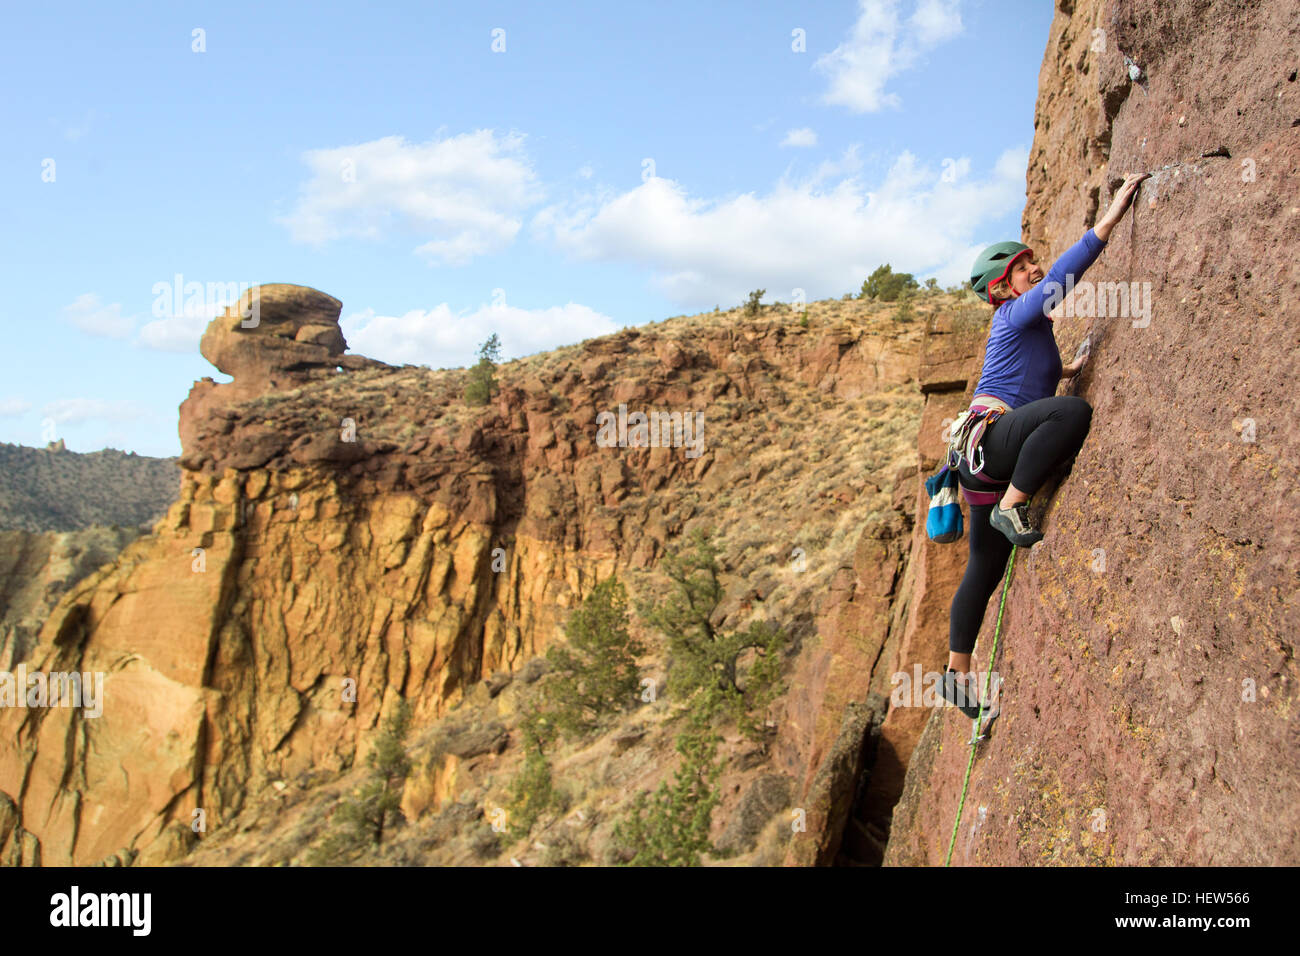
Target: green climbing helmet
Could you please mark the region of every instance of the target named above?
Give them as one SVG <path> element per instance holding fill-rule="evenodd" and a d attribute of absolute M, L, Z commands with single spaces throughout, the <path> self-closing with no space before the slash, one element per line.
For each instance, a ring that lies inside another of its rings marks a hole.
<path fill-rule="evenodd" d="M 1007 276 L 1014 261 L 1022 254 L 1032 250 L 1021 242 L 1005 241 L 988 246 L 979 256 L 972 267 L 971 283 L 975 292 L 988 300 L 990 304 L 994 304 L 988 287 Z"/>

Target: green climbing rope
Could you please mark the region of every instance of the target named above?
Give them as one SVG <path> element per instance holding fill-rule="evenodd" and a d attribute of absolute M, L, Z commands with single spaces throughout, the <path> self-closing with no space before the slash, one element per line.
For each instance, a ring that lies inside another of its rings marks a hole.
<path fill-rule="evenodd" d="M 977 741 L 983 728 L 983 707 L 981 707 L 980 717 L 976 719 L 969 757 L 955 821 L 945 861 L 945 867 L 949 867 L 961 818 L 974 760 Z M 1001 622 L 1006 595 L 1018 546 L 1013 546 L 1004 581 L 992 648 L 985 677 L 984 691 L 980 699 L 983 703 L 988 701 L 989 683 L 999 640 Z"/>

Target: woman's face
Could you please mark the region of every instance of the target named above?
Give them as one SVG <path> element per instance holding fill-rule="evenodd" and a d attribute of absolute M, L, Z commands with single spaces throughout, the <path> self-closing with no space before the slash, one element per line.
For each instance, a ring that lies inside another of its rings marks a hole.
<path fill-rule="evenodd" d="M 1010 285 L 1017 295 L 1022 295 L 1043 278 L 1043 273 L 1035 261 L 1033 252 L 1029 251 L 1014 262 L 1008 280 Z"/>

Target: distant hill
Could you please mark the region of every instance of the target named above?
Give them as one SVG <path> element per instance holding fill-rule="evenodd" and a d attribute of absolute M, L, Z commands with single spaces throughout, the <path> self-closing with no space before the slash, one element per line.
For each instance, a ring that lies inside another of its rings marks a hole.
<path fill-rule="evenodd" d="M 51 531 L 73 531 L 95 526 L 147 526 L 163 515 L 179 493 L 180 469 L 177 458 L 155 458 L 109 449 L 86 454 L 64 450 L 61 440 L 43 449 L 0 442 L 0 530 Z"/>

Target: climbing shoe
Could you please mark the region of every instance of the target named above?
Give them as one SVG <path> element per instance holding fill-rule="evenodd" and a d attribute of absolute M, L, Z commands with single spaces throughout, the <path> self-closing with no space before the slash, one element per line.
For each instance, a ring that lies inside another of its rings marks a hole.
<path fill-rule="evenodd" d="M 1028 502 L 1020 502 L 1005 510 L 998 503 L 994 504 L 990 516 L 990 524 L 1005 535 L 1013 544 L 1023 547 L 1031 546 L 1043 538 L 1043 533 L 1033 528 L 1030 519 Z"/>
<path fill-rule="evenodd" d="M 958 707 L 964 715 L 972 719 L 978 719 L 980 715 L 980 708 L 978 704 L 978 694 L 972 683 L 968 683 L 960 679 L 963 674 L 949 667 L 944 676 L 942 695 L 947 702 Z"/>

